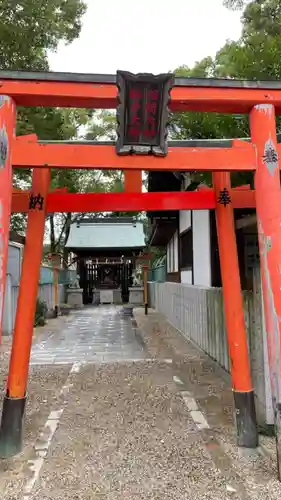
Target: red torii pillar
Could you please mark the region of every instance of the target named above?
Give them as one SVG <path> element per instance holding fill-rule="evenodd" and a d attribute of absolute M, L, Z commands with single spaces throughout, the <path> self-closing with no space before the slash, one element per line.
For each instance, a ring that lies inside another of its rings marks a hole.
<path fill-rule="evenodd" d="M 0 344 L 2 337 L 2 326 L 4 306 L 6 279 L 6 273 L 8 254 L 8 247 L 10 220 L 12 197 L 12 174 L 11 157 L 12 143 L 15 136 L 16 112 L 16 108 L 15 104 L 11 98 L 6 96 L 0 96 Z"/>
<path fill-rule="evenodd" d="M 31 192 L 34 197 L 34 203 L 28 213 L 26 237 L 19 293 L 9 370 L 6 395 L 4 399 L 0 431 L 0 457 L 5 458 L 13 456 L 21 451 L 22 445 L 22 423 L 24 414 L 29 364 L 34 324 L 34 320 L 42 255 L 46 212 L 46 200 L 50 182 L 50 169 L 33 169 L 32 188 Z"/>
<path fill-rule="evenodd" d="M 276 435 L 278 472 L 279 480 L 281 479 L 281 368 L 280 360 L 281 310 L 281 214 L 280 191 L 280 167 L 277 148 L 275 110 L 272 104 L 261 104 L 254 107 L 250 114 L 250 122 L 252 143 L 255 145 L 257 154 L 257 166 L 255 175 L 256 205 L 258 228 L 261 273 L 267 338 L 269 363 Z"/>
<path fill-rule="evenodd" d="M 130 193 L 141 192 L 142 190 L 142 172 L 141 170 L 137 170 L 131 169 L 133 170 L 126 170 L 124 173 L 124 190 L 126 193 Z"/>
<path fill-rule="evenodd" d="M 15 136 L 16 116 L 16 108 L 15 104 L 11 98 L 7 96 L 0 96 L 0 344 L 2 337 L 2 327 L 6 282 L 6 274 L 8 255 L 9 234 L 10 226 L 10 220 L 12 200 L 12 172 L 11 157 L 12 143 Z"/>
<path fill-rule="evenodd" d="M 216 221 L 219 251 L 221 273 L 228 346 L 231 368 L 232 386 L 234 401 L 237 438 L 238 447 L 256 448 L 258 444 L 258 436 L 254 397 L 249 360 L 246 329 L 244 315 L 240 276 L 232 201 L 229 195 L 231 189 L 230 172 L 218 172 L 213 174 L 213 182 L 217 200 L 216 211 Z"/>

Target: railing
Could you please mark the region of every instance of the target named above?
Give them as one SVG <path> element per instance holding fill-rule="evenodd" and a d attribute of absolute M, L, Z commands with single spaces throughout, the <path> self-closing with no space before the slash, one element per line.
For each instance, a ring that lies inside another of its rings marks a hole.
<path fill-rule="evenodd" d="M 216 288 L 208 288 L 172 283 L 155 283 L 149 282 L 149 305 L 161 313 L 188 339 L 196 344 L 222 367 L 229 372 L 230 368 L 224 313 L 222 289 Z M 253 292 L 243 292 L 244 304 L 244 312 L 247 329 L 249 351 L 251 362 L 252 378 L 255 391 L 258 416 L 260 422 L 272 424 L 273 420 L 267 354 L 266 338 L 262 310 L 262 302 L 259 273 L 256 269 L 255 274 L 255 286 Z"/>
<path fill-rule="evenodd" d="M 73 283 L 75 282 L 77 278 L 77 274 L 76 270 L 62 269 L 59 272 L 59 284 L 68 284 Z"/>
<path fill-rule="evenodd" d="M 14 328 L 18 297 L 19 289 L 19 285 L 15 284 L 14 279 L 9 273 L 6 277 L 6 287 L 4 308 L 3 327 L 3 334 L 8 335 L 12 333 Z M 46 266 L 40 266 L 40 275 L 38 291 L 38 298 L 42 301 L 46 303 L 48 310 L 54 309 L 54 279 L 53 268 Z M 65 292 L 66 286 L 76 281 L 77 274 L 75 270 L 67 270 L 61 269 L 59 272 L 59 303 L 65 303 L 66 299 Z"/>
<path fill-rule="evenodd" d="M 54 308 L 54 288 L 53 284 L 48 283 L 50 284 L 40 284 L 39 286 L 38 293 L 38 297 L 41 301 L 46 303 L 48 310 L 50 310 Z M 59 285 L 59 302 L 61 303 L 65 303 L 65 289 L 64 285 Z"/>
<path fill-rule="evenodd" d="M 75 270 L 61 269 L 59 271 L 59 284 L 68 284 L 72 283 L 76 280 L 77 274 Z M 40 271 L 40 284 L 49 284 L 54 282 L 53 270 L 52 267 L 46 266 L 41 266 Z"/>

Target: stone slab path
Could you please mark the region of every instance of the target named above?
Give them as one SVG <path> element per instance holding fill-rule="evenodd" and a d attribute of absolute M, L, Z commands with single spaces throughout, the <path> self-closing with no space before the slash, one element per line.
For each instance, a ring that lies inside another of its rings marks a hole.
<path fill-rule="evenodd" d="M 31 366 L 36 365 L 68 364 L 75 363 L 101 363 L 119 361 L 124 361 L 144 359 L 145 355 L 143 347 L 139 343 L 135 334 L 135 329 L 132 325 L 131 318 L 122 314 L 121 309 L 113 306 L 102 306 L 104 307 L 88 308 L 75 312 L 60 333 L 49 337 L 49 338 L 38 343 L 33 346 L 31 356 Z"/>

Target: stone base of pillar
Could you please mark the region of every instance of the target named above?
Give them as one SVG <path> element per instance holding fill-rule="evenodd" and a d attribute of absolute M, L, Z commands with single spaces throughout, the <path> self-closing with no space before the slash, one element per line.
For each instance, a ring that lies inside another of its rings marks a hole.
<path fill-rule="evenodd" d="M 0 458 L 8 458 L 16 455 L 22 451 L 22 429 L 24 412 L 26 400 L 26 397 L 22 398 L 12 398 L 5 396 L 3 403 L 2 417 L 0 431 Z"/>
<path fill-rule="evenodd" d="M 142 287 L 137 286 L 129 288 L 129 302 L 130 304 L 142 306 L 144 302 L 144 288 Z"/>
<path fill-rule="evenodd" d="M 67 304 L 68 304 L 73 307 L 83 307 L 83 289 L 77 288 L 68 288 L 66 291 L 67 300 Z"/>

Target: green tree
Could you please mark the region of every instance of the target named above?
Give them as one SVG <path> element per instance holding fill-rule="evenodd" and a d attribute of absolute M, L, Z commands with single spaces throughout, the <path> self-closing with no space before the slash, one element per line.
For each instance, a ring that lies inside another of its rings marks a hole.
<path fill-rule="evenodd" d="M 281 64 L 280 60 L 281 42 L 280 28 L 281 16 L 281 2 L 276 0 L 258 0 L 249 2 L 226 2 L 229 7 L 244 8 L 242 19 L 243 28 L 241 37 L 237 42 L 229 41 L 218 52 L 215 58 L 208 57 L 199 62 L 192 68 L 184 66 L 175 70 L 177 74 L 193 77 L 210 77 L 233 78 L 249 80 L 276 79 L 281 80 Z M 228 115 L 212 113 L 179 113 L 172 116 L 172 134 L 173 138 L 214 139 L 246 137 L 250 135 L 247 115 Z M 253 183 L 253 177 L 251 173 L 236 173 L 231 176 L 233 185 Z M 198 174 L 192 177 L 202 179 L 206 182 L 210 182 L 210 176 Z M 277 129 L 280 130 L 281 120 L 277 117 Z"/>
<path fill-rule="evenodd" d="M 81 193 L 94 192 L 96 193 L 119 192 L 123 191 L 123 171 L 97 170 L 66 170 L 54 170 L 52 174 L 52 189 L 67 187 L 68 191 L 72 193 Z M 85 131 L 82 138 L 91 141 L 110 141 L 116 139 L 116 121 L 115 114 L 107 111 L 95 111 L 91 115 L 86 117 L 83 123 L 80 115 L 71 117 L 70 124 L 77 123 L 80 125 L 76 127 L 70 126 L 68 129 L 72 139 L 77 139 L 82 125 L 84 125 Z M 65 263 L 68 259 L 68 253 L 65 244 L 69 235 L 71 225 L 79 219 L 93 215 L 90 213 L 72 213 L 50 214 L 48 217 L 49 223 L 48 232 L 50 243 L 48 248 L 52 252 L 59 252 L 63 254 Z M 100 216 L 115 216 L 128 215 L 123 213 L 115 213 L 103 214 L 94 214 Z M 66 133 L 63 128 L 63 134 L 66 139 Z M 82 112 L 82 119 L 84 115 Z"/>
<path fill-rule="evenodd" d="M 228 8 L 234 10 L 241 10 L 249 0 L 223 0 L 223 4 Z"/>
<path fill-rule="evenodd" d="M 86 10 L 86 4 L 81 0 L 2 0 L 0 12 L 0 36 L 1 42 L 0 65 L 0 69 L 15 70 L 48 70 L 47 50 L 56 50 L 59 42 L 69 43 L 79 36 L 81 25 L 82 17 Z"/>
<path fill-rule="evenodd" d="M 90 192 L 99 193 L 103 193 L 122 190 L 122 183 L 116 172 L 115 176 L 108 175 L 102 171 L 94 170 L 80 170 L 76 169 L 72 170 L 54 170 L 52 182 L 52 188 L 67 187 L 69 193 L 85 193 Z M 69 234 L 71 225 L 81 218 L 91 216 L 91 212 L 87 213 L 69 213 L 61 213 L 49 214 L 48 218 L 49 224 L 49 228 L 48 232 L 50 241 L 49 248 L 50 252 L 58 252 L 63 254 L 64 262 L 68 262 L 68 252 L 65 247 Z M 104 214 L 98 214 L 100 217 Z"/>
<path fill-rule="evenodd" d="M 84 109 L 33 108 L 19 109 L 17 125 L 18 135 L 23 135 L 26 133 L 34 133 L 38 135 L 39 140 L 63 140 L 78 139 L 80 128 L 86 125 L 92 112 Z M 90 182 L 87 178 L 87 172 L 83 171 L 78 177 L 78 171 L 62 170 L 53 169 L 51 175 L 51 189 L 66 187 L 70 192 L 74 192 L 75 186 L 85 185 Z M 31 169 L 15 169 L 13 178 L 13 182 L 15 187 L 27 189 L 31 187 Z M 11 225 L 12 229 L 20 233 L 24 233 L 26 228 L 26 214 L 13 214 L 11 218 Z M 56 225 L 57 216 L 53 215 L 49 216 L 50 225 Z M 53 250 L 56 245 L 54 238 L 51 243 Z M 53 234 L 51 230 L 50 234 Z"/>
<path fill-rule="evenodd" d="M 49 70 L 47 55 L 48 50 L 56 50 L 60 42 L 70 43 L 79 35 L 81 27 L 82 17 L 86 9 L 86 4 L 81 0 L 2 0 L 0 14 L 0 35 L 1 41 L 0 70 Z M 69 110 L 53 108 L 18 108 L 17 125 L 17 134 L 35 133 L 40 140 L 61 139 L 68 139 L 74 136 L 81 125 L 85 125 L 89 113 L 84 110 Z M 31 180 L 31 170 L 16 170 L 14 176 L 14 185 L 18 187 L 29 187 Z M 13 214 L 11 221 L 11 227 L 20 232 L 24 232 L 26 217 L 21 214 Z"/>
<path fill-rule="evenodd" d="M 247 136 L 248 132 L 248 126 L 247 119 L 241 115 L 235 115 L 212 113 L 190 112 L 181 112 L 173 115 L 172 122 L 172 137 L 176 139 L 215 139 L 234 138 Z M 218 77 L 218 63 L 217 59 L 213 60 L 210 56 L 201 61 L 195 64 L 194 68 L 188 68 L 186 65 L 176 69 L 175 74 L 179 76 L 198 78 Z"/>
<path fill-rule="evenodd" d="M 242 18 L 243 28 L 243 36 L 256 35 L 258 32 L 264 36 L 277 36 L 281 34 L 281 5 L 280 0 L 224 0 L 224 5 L 229 8 L 243 10 Z"/>
<path fill-rule="evenodd" d="M 96 110 L 93 114 L 91 119 L 88 123 L 86 129 L 85 138 L 86 140 L 99 141 L 105 140 L 108 141 L 115 141 L 117 137 L 117 131 L 116 133 L 117 126 L 116 117 L 116 113 L 109 110 Z"/>
<path fill-rule="evenodd" d="M 249 135 L 248 118 L 243 115 L 235 115 L 215 113 L 191 112 L 184 112 L 173 114 L 171 122 L 171 135 L 173 139 L 222 139 L 246 137 Z M 208 57 L 195 64 L 194 68 L 189 68 L 185 65 L 175 70 L 175 74 L 181 76 L 199 78 L 203 77 L 208 78 L 218 76 L 218 60 Z M 233 186 L 252 183 L 253 177 L 251 173 L 240 174 L 235 172 L 232 176 L 232 182 Z M 210 185 L 212 181 L 210 173 L 192 173 L 191 180 L 199 182 L 204 182 Z"/>

